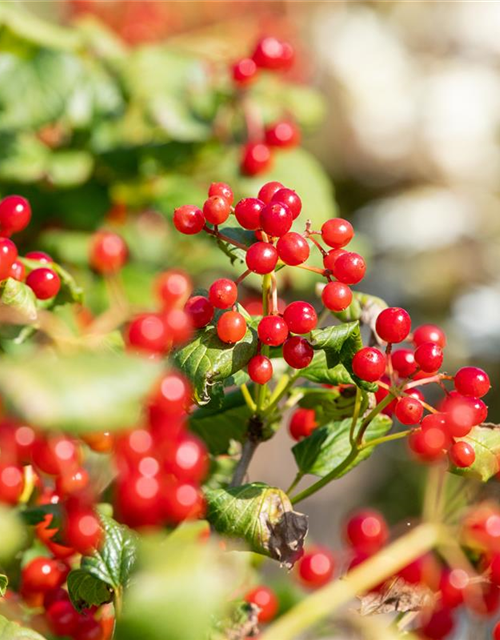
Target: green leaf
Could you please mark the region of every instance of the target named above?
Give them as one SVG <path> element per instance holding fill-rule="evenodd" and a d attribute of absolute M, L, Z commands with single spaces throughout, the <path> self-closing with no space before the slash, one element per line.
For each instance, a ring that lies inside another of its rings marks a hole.
<path fill-rule="evenodd" d="M 27 132 L 23 132 L 15 136 L 3 133 L 0 136 L 0 178 L 6 182 L 29 183 L 43 179 L 50 154 L 49 149 L 32 134 Z"/>
<path fill-rule="evenodd" d="M 45 504 L 41 505 L 37 505 L 25 508 L 19 513 L 27 525 L 34 526 L 44 521 L 47 515 L 52 515 L 51 523 L 54 525 L 54 528 L 60 528 L 60 524 L 62 520 L 62 508 L 60 504 Z"/>
<path fill-rule="evenodd" d="M 332 471 L 347 458 L 351 452 L 351 446 L 349 436 L 352 420 L 348 418 L 339 422 L 333 422 L 317 429 L 311 435 L 294 446 L 292 451 L 300 471 L 305 474 L 307 473 L 323 477 Z M 392 421 L 387 415 L 379 414 L 372 421 L 365 434 L 365 443 L 385 435 L 391 427 Z M 367 447 L 358 452 L 356 459 L 337 476 L 341 477 L 372 454 L 374 447 Z M 360 426 L 363 419 L 359 419 L 356 426 L 356 433 Z"/>
<path fill-rule="evenodd" d="M 213 393 L 213 387 L 243 368 L 256 352 L 258 343 L 256 331 L 249 326 L 242 340 L 232 346 L 224 343 L 218 338 L 216 330 L 213 326 L 209 326 L 200 332 L 193 341 L 178 351 L 174 357 L 175 364 L 191 381 L 195 390 L 195 398 L 199 405 L 208 404 Z"/>
<path fill-rule="evenodd" d="M 31 629 L 21 626 L 15 622 L 11 622 L 4 617 L 0 615 L 0 640 L 45 640 L 43 636 Z"/>
<path fill-rule="evenodd" d="M 3 597 L 5 594 L 9 583 L 8 578 L 5 574 L 0 574 L 0 597 Z"/>
<path fill-rule="evenodd" d="M 457 439 L 467 442 L 473 446 L 475 453 L 475 462 L 469 467 L 465 468 L 461 468 L 450 465 L 450 471 L 457 474 L 477 479 L 483 482 L 485 482 L 496 475 L 500 469 L 500 425 L 486 423 L 479 426 L 475 426 L 467 436 Z"/>
<path fill-rule="evenodd" d="M 244 540 L 251 550 L 278 560 L 291 568 L 301 551 L 308 528 L 307 516 L 294 511 L 287 495 L 281 490 L 262 483 L 254 483 L 227 489 L 205 490 L 208 510 L 207 519 L 219 534 Z"/>
<path fill-rule="evenodd" d="M 299 406 L 303 408 L 314 409 L 317 422 L 321 426 L 331 421 L 337 421 L 345 419 L 353 414 L 356 396 L 356 391 L 354 385 L 346 388 L 340 388 L 336 387 L 331 389 L 295 387 L 293 392 L 300 394 Z M 360 407 L 360 415 L 363 415 L 368 405 L 368 395 L 362 391 L 362 399 Z"/>
<path fill-rule="evenodd" d="M 70 572 L 67 579 L 67 585 L 69 596 L 74 607 L 79 611 L 94 606 L 99 606 L 112 601 L 112 592 L 104 582 L 85 570 L 77 569 Z"/>
<path fill-rule="evenodd" d="M 86 151 L 82 150 L 62 150 L 54 152 L 50 155 L 47 170 L 47 177 L 51 184 L 58 188 L 64 188 L 71 187 L 82 184 L 88 180 L 93 170 L 94 162 L 92 155 Z"/>
<path fill-rule="evenodd" d="M 300 376 L 309 380 L 320 384 L 343 385 L 356 384 L 347 371 L 344 365 L 340 364 L 328 369 L 326 358 L 326 353 L 323 351 L 317 351 L 314 355 L 310 365 L 305 368 L 300 370 Z"/>
<path fill-rule="evenodd" d="M 27 324 L 35 322 L 37 318 L 36 298 L 32 289 L 25 284 L 12 278 L 9 278 L 1 283 L 0 288 L 0 303 L 12 310 L 12 314 L 8 313 L 6 319 L 2 319 L 3 322 L 10 321 L 15 324 Z"/>
<path fill-rule="evenodd" d="M 85 352 L 57 356 L 53 353 L 41 352 L 28 358 L 16 359 L 6 356 L 0 358 L 0 394 L 16 415 L 25 420 L 42 428 L 63 430 L 74 433 L 130 428 L 137 424 L 141 414 L 143 400 L 162 370 L 162 364 L 129 354 L 108 352 Z"/>
<path fill-rule="evenodd" d="M 80 36 L 74 30 L 63 27 L 52 22 L 46 21 L 40 18 L 32 12 L 28 11 L 20 5 L 11 5 L 5 3 L 0 6 L 0 25 L 9 29 L 10 32 L 19 38 L 31 43 L 52 49 L 69 50 L 75 49 L 81 42 Z"/>
<path fill-rule="evenodd" d="M 18 512 L 4 505 L 0 505 L 0 540 L 2 541 L 0 545 L 0 563 L 7 563 L 12 560 L 18 551 L 23 548 L 26 542 L 26 529 Z"/>
<path fill-rule="evenodd" d="M 212 455 L 227 454 L 232 439 L 242 443 L 245 436 L 251 413 L 240 390 L 225 394 L 221 407 L 212 408 L 211 403 L 207 406 L 199 408 L 189 416 L 189 428 L 204 440 Z"/>

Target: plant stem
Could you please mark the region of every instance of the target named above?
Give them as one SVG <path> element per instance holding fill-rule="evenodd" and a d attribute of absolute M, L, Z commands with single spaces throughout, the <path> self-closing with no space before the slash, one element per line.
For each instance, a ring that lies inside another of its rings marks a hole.
<path fill-rule="evenodd" d="M 381 411 L 393 401 L 394 397 L 390 391 L 389 394 L 379 402 L 369 414 L 364 419 L 361 424 L 356 440 L 358 446 L 361 446 L 363 444 L 363 440 L 365 433 L 369 426 L 371 422 Z"/>
<path fill-rule="evenodd" d="M 248 438 L 244 443 L 242 449 L 242 453 L 234 472 L 230 485 L 232 487 L 236 487 L 241 485 L 246 474 L 250 463 L 259 443 Z"/>
<path fill-rule="evenodd" d="M 426 378 L 415 380 L 405 385 L 403 389 L 405 391 L 409 389 L 428 384 L 435 383 L 433 382 L 439 383 L 442 379 L 451 380 L 453 377 L 442 374 L 437 374 L 437 375 Z"/>
<path fill-rule="evenodd" d="M 358 419 L 360 411 L 361 405 L 361 398 L 362 400 L 361 389 L 356 385 L 356 395 L 354 409 L 350 429 L 349 438 L 352 448 L 355 444 L 355 429 Z"/>
<path fill-rule="evenodd" d="M 246 384 L 242 384 L 240 387 L 241 390 L 246 403 L 249 408 L 252 412 L 253 414 L 256 410 L 256 405 L 250 393 Z"/>
<path fill-rule="evenodd" d="M 293 385 L 296 380 L 300 374 L 300 370 L 298 370 L 290 376 L 285 374 L 280 381 L 276 387 L 271 397 L 269 402 L 263 415 L 266 416 L 272 412 L 283 397 L 289 390 Z"/>
<path fill-rule="evenodd" d="M 271 288 L 271 274 L 265 274 L 262 279 L 262 294 L 263 316 L 269 315 L 269 296 Z M 267 383 L 261 385 L 257 385 L 256 408 L 256 413 L 261 415 L 267 395 L 268 387 Z M 269 345 L 262 344 L 261 354 L 267 357 L 269 354 Z"/>
<path fill-rule="evenodd" d="M 359 447 L 359 450 L 361 450 L 386 443 L 392 441 L 404 438 L 408 436 L 411 432 L 411 430 L 406 430 L 371 440 L 368 441 Z"/>
<path fill-rule="evenodd" d="M 303 477 L 304 477 L 304 473 L 300 471 L 298 471 L 292 483 L 285 493 L 290 494 L 293 490 L 300 482 Z"/>
<path fill-rule="evenodd" d="M 223 234 L 219 231 L 214 229 L 210 229 L 209 227 L 205 226 L 204 231 L 208 234 L 217 238 L 246 252 L 249 248 L 244 245 Z"/>
<path fill-rule="evenodd" d="M 346 576 L 327 585 L 300 602 L 271 625 L 261 636 L 261 640 L 293 640 L 310 627 L 331 615 L 334 611 L 360 594 L 368 591 L 394 574 L 437 545 L 444 534 L 441 525 L 426 523 L 417 527 L 352 570 Z"/>
<path fill-rule="evenodd" d="M 325 270 L 320 268 L 315 267 L 303 264 L 298 264 L 300 265 L 295 265 L 294 268 L 298 268 L 316 273 L 322 276 L 326 275 L 325 274 Z"/>

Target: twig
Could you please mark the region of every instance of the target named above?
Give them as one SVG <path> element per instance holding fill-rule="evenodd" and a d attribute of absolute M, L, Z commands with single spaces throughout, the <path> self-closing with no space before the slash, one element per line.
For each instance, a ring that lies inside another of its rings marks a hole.
<path fill-rule="evenodd" d="M 259 443 L 251 439 L 247 439 L 243 445 L 242 449 L 242 453 L 234 472 L 230 485 L 230 487 L 236 487 L 241 485 L 248 470 L 249 465 L 257 448 Z"/>

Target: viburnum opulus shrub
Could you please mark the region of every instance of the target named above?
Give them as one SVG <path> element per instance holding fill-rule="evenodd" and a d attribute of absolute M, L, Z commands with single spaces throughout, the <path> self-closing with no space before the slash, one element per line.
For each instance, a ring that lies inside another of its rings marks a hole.
<path fill-rule="evenodd" d="M 212 182 L 204 202 L 179 206 L 172 215 L 177 231 L 188 236 L 207 235 L 229 260 L 242 267 L 239 278 L 215 278 L 208 290 L 196 290 L 188 273 L 175 268 L 157 274 L 150 283 L 156 306 L 137 310 L 125 297 L 120 275 L 130 257 L 127 242 L 118 234 L 103 229 L 94 234 L 87 253 L 88 266 L 109 290 L 109 307 L 95 317 L 81 306 L 81 291 L 68 273 L 39 250 L 21 258 L 11 237 L 30 223 L 30 205 L 23 197 L 9 196 L 0 202 L 2 321 L 11 331 L 0 360 L 0 392 L 4 406 L 0 430 L 0 561 L 5 572 L 1 575 L 0 628 L 5 638 L 97 640 L 124 638 L 215 640 L 258 637 L 265 640 L 298 638 L 313 626 L 311 638 L 331 637 L 347 627 L 367 629 L 364 637 L 404 637 L 406 633 L 433 640 L 451 637 L 460 623 L 488 625 L 500 606 L 500 508 L 495 500 L 481 498 L 479 487 L 499 473 L 500 436 L 497 426 L 487 422 L 488 373 L 466 365 L 452 375 L 442 369 L 446 334 L 430 323 L 413 327 L 408 312 L 355 289 L 367 271 L 363 257 L 349 248 L 355 232 L 349 221 L 332 217 L 317 227 L 303 218 L 301 194 L 275 180 L 263 183 L 255 195 L 235 201 L 231 185 Z M 409 528 L 391 527 L 382 513 L 362 505 L 343 523 L 343 549 L 316 545 L 307 539 L 308 517 L 296 505 L 355 468 L 379 447 L 399 438 L 407 441 L 408 455 L 429 469 L 421 520 Z M 297 473 L 275 488 L 248 476 L 248 467 L 257 448 L 284 427 L 287 418 Z M 319 297 L 314 304 L 297 298 L 282 306 L 277 288 L 281 270 L 306 270 L 317 276 Z M 296 586 L 285 593 L 274 587 L 260 570 L 265 556 L 280 567 L 285 579 Z M 261 280 L 261 303 L 241 304 L 241 288 L 250 276 Z M 360 597 L 360 612 L 346 614 L 342 606 Z M 439 392 L 437 401 L 427 397 L 430 387 Z M 305 477 L 311 475 L 317 478 L 300 489 Z M 315 253 L 324 266 L 309 264 Z M 373 614 L 389 613 L 382 624 Z M 194 260 L 198 238 L 192 238 Z"/>

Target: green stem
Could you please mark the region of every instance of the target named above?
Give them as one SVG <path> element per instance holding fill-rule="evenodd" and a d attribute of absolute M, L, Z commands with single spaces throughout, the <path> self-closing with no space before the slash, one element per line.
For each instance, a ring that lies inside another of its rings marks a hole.
<path fill-rule="evenodd" d="M 350 439 L 351 447 L 354 447 L 355 443 L 355 429 L 359 416 L 361 406 L 361 402 L 362 398 L 361 389 L 356 385 L 356 395 L 354 408 L 350 430 L 349 439 Z"/>
<path fill-rule="evenodd" d="M 271 274 L 264 274 L 262 281 L 262 293 L 263 315 L 265 316 L 269 314 L 269 294 L 271 287 Z M 268 390 L 268 386 L 267 383 L 262 385 L 257 385 L 256 408 L 256 413 L 260 415 L 262 413 Z M 261 351 L 262 355 L 269 357 L 269 346 L 264 344 L 263 343 Z"/>
<path fill-rule="evenodd" d="M 257 407 L 250 393 L 246 384 L 242 384 L 240 387 L 243 396 L 247 405 L 252 413 L 255 413 Z"/>
<path fill-rule="evenodd" d="M 355 598 L 358 594 L 365 593 L 435 547 L 443 536 L 443 528 L 437 524 L 426 523 L 417 527 L 355 568 L 342 578 L 328 584 L 300 602 L 281 617 L 264 632 L 260 640 L 292 640 L 314 625 L 326 618 L 339 608 Z"/>
<path fill-rule="evenodd" d="M 411 430 L 406 430 L 371 440 L 368 441 L 359 447 L 359 450 L 361 450 L 389 442 L 407 437 L 411 432 Z"/>
<path fill-rule="evenodd" d="M 275 408 L 282 398 L 286 395 L 297 379 L 300 374 L 300 369 L 290 376 L 286 376 L 287 380 L 285 382 L 284 379 L 285 375 L 280 381 L 274 391 L 263 415 L 266 416 L 270 414 Z"/>
<path fill-rule="evenodd" d="M 365 433 L 373 419 L 386 407 L 393 401 L 394 397 L 390 391 L 389 394 L 375 406 L 373 410 L 364 418 L 361 424 L 356 440 L 358 446 L 362 445 Z"/>
<path fill-rule="evenodd" d="M 304 472 L 298 471 L 292 483 L 285 493 L 290 494 L 293 490 L 300 482 L 304 476 Z"/>

